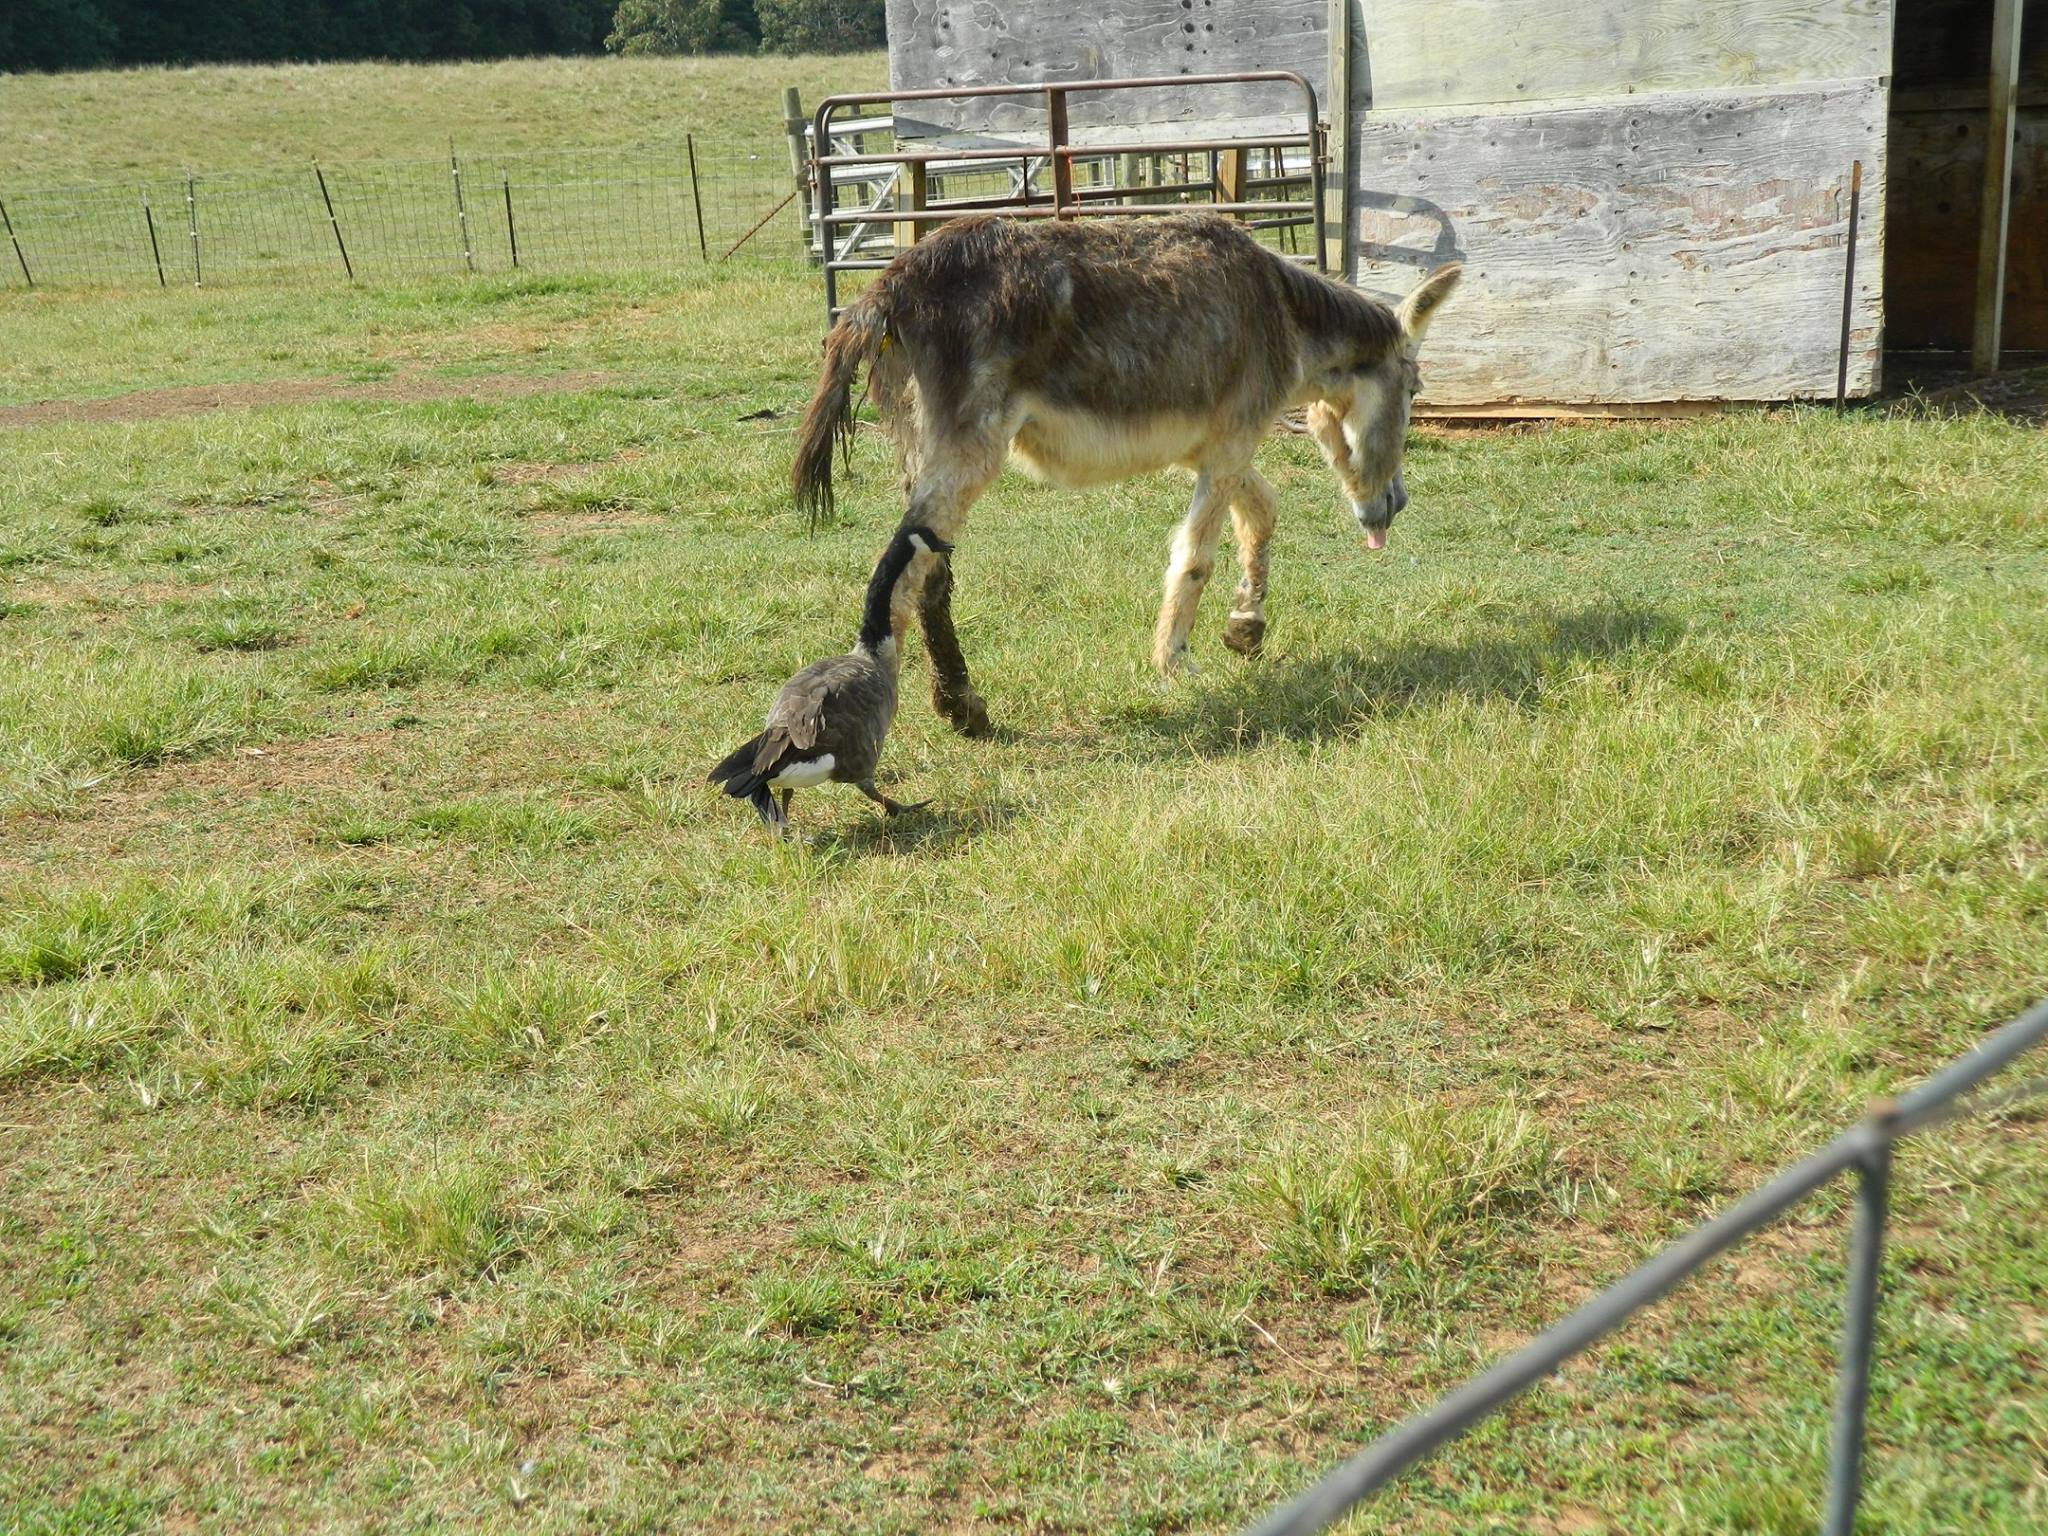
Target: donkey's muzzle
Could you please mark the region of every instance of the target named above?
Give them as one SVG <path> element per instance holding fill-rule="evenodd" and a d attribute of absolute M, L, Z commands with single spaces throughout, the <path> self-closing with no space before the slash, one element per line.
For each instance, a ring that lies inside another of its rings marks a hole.
<path fill-rule="evenodd" d="M 1396 514 L 1406 507 L 1408 499 L 1400 476 L 1398 472 L 1385 488 L 1367 504 L 1353 503 L 1354 515 L 1365 535 L 1368 549 L 1379 550 L 1385 547 L 1389 527 Z"/>

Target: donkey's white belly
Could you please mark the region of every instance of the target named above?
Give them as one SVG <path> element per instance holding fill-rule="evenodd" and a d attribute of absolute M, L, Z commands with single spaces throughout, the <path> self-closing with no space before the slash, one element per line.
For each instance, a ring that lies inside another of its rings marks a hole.
<path fill-rule="evenodd" d="M 1031 398 L 1025 402 L 1027 413 L 1011 442 L 1011 460 L 1035 479 L 1068 489 L 1107 483 L 1191 460 L 1209 437 L 1208 422 L 1173 413 L 1110 422 L 1088 413 L 1061 409 Z"/>

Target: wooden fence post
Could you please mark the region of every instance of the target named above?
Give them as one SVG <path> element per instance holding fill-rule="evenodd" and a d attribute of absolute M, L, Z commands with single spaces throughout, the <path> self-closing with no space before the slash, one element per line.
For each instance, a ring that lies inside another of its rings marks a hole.
<path fill-rule="evenodd" d="M 1235 204 L 1246 202 L 1245 150 L 1229 149 L 1216 154 L 1216 189 L 1212 200 L 1221 203 Z M 1235 213 L 1230 216 L 1239 220 L 1245 216 L 1241 213 Z"/>
<path fill-rule="evenodd" d="M 897 182 L 897 206 L 899 210 L 922 211 L 928 206 L 928 166 L 922 162 L 912 162 L 902 166 Z M 896 250 L 900 252 L 919 241 L 925 226 L 918 220 L 902 220 L 893 225 L 893 239 Z"/>
<path fill-rule="evenodd" d="M 782 112 L 790 159 L 791 172 L 797 192 L 804 243 L 809 249 L 814 214 L 807 126 L 799 89 L 793 86 L 784 88 L 782 95 Z"/>
<path fill-rule="evenodd" d="M 1324 165 L 1314 165 L 1312 147 L 1310 175 L 1324 174 L 1324 228 L 1315 233 L 1322 242 L 1324 269 L 1341 281 L 1350 281 L 1352 238 L 1349 216 L 1349 177 L 1351 14 L 1352 0 L 1329 0 L 1328 24 L 1329 52 L 1327 92 L 1323 107 L 1328 126 L 1322 145 Z M 1311 125 L 1311 138 L 1315 138 L 1315 125 Z"/>

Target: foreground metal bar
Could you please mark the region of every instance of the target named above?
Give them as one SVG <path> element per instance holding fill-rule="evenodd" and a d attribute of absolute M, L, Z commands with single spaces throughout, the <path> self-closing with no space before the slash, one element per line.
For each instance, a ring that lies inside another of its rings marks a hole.
<path fill-rule="evenodd" d="M 1887 1106 L 1873 1113 L 1871 1124 L 1880 1134 L 1879 1143 L 1859 1169 L 1858 1204 L 1852 1235 L 1827 1501 L 1822 1527 L 1823 1536 L 1852 1536 L 1861 1489 L 1861 1465 L 1883 1245 L 1887 1214 L 1890 1155 L 1890 1114 Z"/>
<path fill-rule="evenodd" d="M 1860 1122 L 1678 1240 L 1514 1354 L 1386 1434 L 1250 1530 L 1253 1536 L 1297 1536 L 1325 1528 L 1401 1473 L 1616 1328 L 1724 1250 L 1763 1227 L 1847 1169 L 1887 1158 L 1891 1142 L 1943 1117 L 1958 1098 L 2048 1037 L 2048 1002 L 2044 1000 L 1903 1095 L 1880 1116 Z M 1858 1244 L 1881 1242 L 1882 1226 L 1858 1223 Z M 1877 1267 L 1873 1255 L 1867 1277 L 1852 1278 L 1852 1307 L 1856 1286 L 1866 1279 L 1874 1303 Z"/>

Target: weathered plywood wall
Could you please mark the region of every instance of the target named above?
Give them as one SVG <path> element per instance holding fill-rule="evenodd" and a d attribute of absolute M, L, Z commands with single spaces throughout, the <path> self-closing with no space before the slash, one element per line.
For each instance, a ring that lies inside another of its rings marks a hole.
<path fill-rule="evenodd" d="M 1440 261 L 1463 258 L 1468 280 L 1436 323 L 1425 360 L 1425 401 L 1440 406 L 1654 403 L 1820 396 L 1834 391 L 1846 246 L 1846 187 L 1853 160 L 1865 167 L 1848 384 L 1859 395 L 1877 386 L 1881 354 L 1886 214 L 1886 109 L 1894 0 L 1345 0 L 1350 6 L 1349 190 L 1356 280 L 1395 295 Z M 1283 68 L 1326 80 L 1329 0 L 1105 0 L 1080 8 L 1044 0 L 888 0 L 893 82 L 900 88 Z M 1074 123 L 1098 137 L 1171 127 L 1252 132 L 1291 104 L 1271 93 L 1204 89 L 1076 103 Z M 919 115 L 944 128 L 1042 133 L 1042 111 L 1021 105 Z"/>
<path fill-rule="evenodd" d="M 1885 115 L 1891 0 L 1644 0 L 1638 4 L 1534 0 L 1358 0 L 1353 19 L 1352 213 L 1357 281 L 1393 294 L 1452 254 L 1465 260 L 1467 280 L 1436 322 L 1424 360 L 1425 402 L 1440 407 L 1525 403 L 1625 404 L 1832 395 L 1837 376 L 1851 162 L 1865 165 L 1848 384 L 1859 395 L 1877 386 L 1882 345 Z"/>
<path fill-rule="evenodd" d="M 1879 77 L 1889 73 L 1887 16 L 1892 0 L 1636 0 L 1632 3 L 1588 3 L 1584 0 L 1364 0 L 1360 10 L 1368 73 L 1353 101 L 1372 108 L 1427 108 L 1500 102 L 1520 105 L 1587 97 L 1724 87 L 1790 86 L 1812 81 Z"/>
<path fill-rule="evenodd" d="M 1327 64 L 1328 0 L 1096 0 L 1084 7 L 1051 0 L 886 0 L 893 86 L 900 89 L 1188 75 L 1260 69 L 1293 69 L 1311 81 L 1321 99 Z M 1070 126 L 1079 135 L 1099 139 L 1150 135 L 1162 128 L 1199 129 L 1228 121 L 1241 132 L 1299 130 L 1298 97 L 1270 84 L 1077 96 L 1071 99 Z M 1045 132 L 1043 107 L 1031 100 L 907 104 L 898 117 L 934 129 L 1036 136 Z"/>
<path fill-rule="evenodd" d="M 1454 249 L 1465 259 L 1467 279 L 1433 326 L 1424 362 L 1425 400 L 1436 406 L 1518 402 L 1656 402 L 1699 399 L 1769 400 L 1833 393 L 1837 370 L 1850 163 L 1882 139 L 1884 91 L 1873 80 L 1816 92 L 1663 93 L 1635 98 L 1598 98 L 1521 113 L 1373 112 L 1361 125 L 1354 210 L 1360 282 L 1396 294 Z M 1866 183 L 1852 329 L 1852 386 L 1868 388 L 1878 363 L 1883 207 L 1875 180 Z"/>
<path fill-rule="evenodd" d="M 1991 6 L 1983 0 L 1899 0 L 1896 60 L 1888 131 L 1891 234 L 1885 253 L 1886 347 L 1962 350 L 1970 346 L 1984 168 Z M 2007 256 L 2004 343 L 2011 350 L 2048 349 L 2048 0 L 2027 0 L 2022 17 L 2019 102 L 2013 150 L 2013 182 Z"/>

